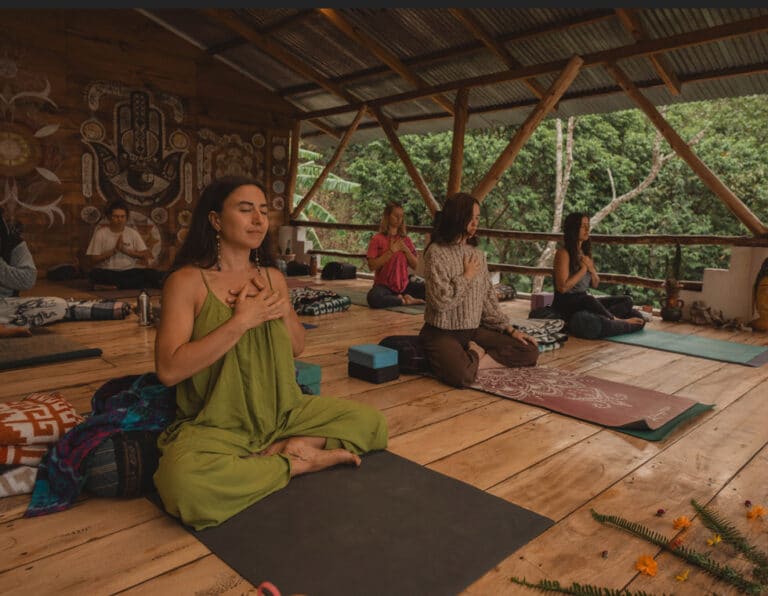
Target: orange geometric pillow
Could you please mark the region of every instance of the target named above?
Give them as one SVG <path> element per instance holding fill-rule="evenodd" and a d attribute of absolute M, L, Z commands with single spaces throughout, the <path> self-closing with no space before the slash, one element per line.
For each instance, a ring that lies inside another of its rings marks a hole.
<path fill-rule="evenodd" d="M 29 395 L 21 401 L 0 403 L 0 445 L 9 446 L 34 445 L 53 443 L 57 441 L 72 428 L 83 421 L 83 417 L 79 416 L 72 405 L 58 392 L 50 393 L 34 393 Z"/>

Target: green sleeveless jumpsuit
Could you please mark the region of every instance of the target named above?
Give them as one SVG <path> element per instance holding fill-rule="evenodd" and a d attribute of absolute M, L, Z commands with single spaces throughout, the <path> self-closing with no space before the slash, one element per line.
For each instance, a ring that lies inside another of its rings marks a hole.
<path fill-rule="evenodd" d="M 161 455 L 154 481 L 167 511 L 196 529 L 217 525 L 266 496 L 286 486 L 290 477 L 290 459 L 285 455 L 251 456 L 278 440 L 293 436 L 327 437 L 326 449 L 343 448 L 358 454 L 385 448 L 387 444 L 387 424 L 381 413 L 372 407 L 354 401 L 328 397 L 303 395 L 296 381 L 290 335 L 282 319 L 263 323 L 245 333 L 234 347 L 216 362 L 176 385 L 177 418 L 158 438 Z M 203 274 L 207 295 L 193 328 L 192 341 L 204 337 L 232 317 L 232 309 L 216 298 Z"/>

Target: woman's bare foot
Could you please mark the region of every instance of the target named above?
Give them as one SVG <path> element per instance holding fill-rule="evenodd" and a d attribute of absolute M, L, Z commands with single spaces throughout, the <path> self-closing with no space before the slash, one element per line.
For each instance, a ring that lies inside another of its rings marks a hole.
<path fill-rule="evenodd" d="M 314 472 L 340 464 L 348 464 L 357 466 L 361 465 L 361 457 L 344 449 L 325 450 L 317 447 L 314 441 L 305 441 L 306 437 L 290 438 L 281 453 L 291 458 L 291 476 Z"/>
<path fill-rule="evenodd" d="M 404 305 L 408 305 L 425 304 L 425 300 L 413 297 L 407 294 L 403 294 L 402 297 Z"/>
<path fill-rule="evenodd" d="M 486 353 L 480 360 L 478 366 L 478 370 L 490 369 L 495 368 L 504 368 L 505 366 L 494 359 L 490 354 Z"/>
<path fill-rule="evenodd" d="M 486 350 L 479 345 L 473 341 L 469 341 L 467 345 L 467 349 L 476 353 L 479 361 L 486 355 Z"/>
<path fill-rule="evenodd" d="M 297 437 L 291 437 L 287 439 L 283 439 L 276 441 L 258 453 L 258 455 L 275 455 L 284 452 L 284 451 L 290 440 L 300 441 L 313 447 L 323 449 L 325 446 L 327 439 L 323 437 L 310 437 L 301 436 Z"/>

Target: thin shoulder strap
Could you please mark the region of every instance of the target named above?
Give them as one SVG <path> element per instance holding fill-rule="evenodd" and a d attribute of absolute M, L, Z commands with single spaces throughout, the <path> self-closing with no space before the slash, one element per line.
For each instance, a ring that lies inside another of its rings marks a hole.
<path fill-rule="evenodd" d="M 207 290 L 210 292 L 210 287 L 208 283 L 207 279 L 202 268 L 200 268 L 201 277 L 202 277 L 204 284 Z"/>
<path fill-rule="evenodd" d="M 268 282 L 271 290 L 273 290 L 273 288 L 270 275 L 269 272 L 269 268 L 265 268 L 265 271 Z"/>

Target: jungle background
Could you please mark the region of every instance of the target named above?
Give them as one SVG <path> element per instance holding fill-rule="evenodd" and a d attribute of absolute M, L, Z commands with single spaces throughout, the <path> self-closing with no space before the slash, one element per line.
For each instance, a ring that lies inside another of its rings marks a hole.
<path fill-rule="evenodd" d="M 481 204 L 481 227 L 544 232 L 560 231 L 561 218 L 574 210 L 601 217 L 591 231 L 598 234 L 667 234 L 750 235 L 747 230 L 671 149 L 640 111 L 630 110 L 600 115 L 579 116 L 571 120 L 547 118 L 525 145 L 516 160 Z M 763 221 L 768 213 L 768 154 L 767 148 L 768 96 L 750 96 L 670 106 L 664 110 L 665 117 L 710 169 Z M 364 145 L 351 144 L 321 191 L 317 193 L 302 218 L 349 223 L 379 223 L 385 203 L 395 200 L 403 205 L 408 225 L 431 225 L 431 216 L 400 161 L 384 138 Z M 599 271 L 663 279 L 671 273 L 675 246 L 593 244 L 593 253 Z M 449 172 L 452 132 L 402 136 L 401 141 L 438 202 L 443 203 Z M 515 134 L 514 126 L 466 132 L 462 190 L 472 190 Z M 552 245 L 484 237 L 480 242 L 490 262 L 545 266 L 551 265 Z M 705 267 L 728 268 L 731 248 L 719 246 L 683 246 L 680 279 L 701 280 Z M 363 253 L 373 233 L 318 229 L 309 234 L 323 248 Z M 332 154 L 332 149 L 320 153 L 307 144 L 301 153 L 296 205 Z M 660 304 L 661 291 L 603 283 L 599 291 L 612 294 L 630 293 L 638 303 Z M 502 281 L 523 292 L 531 291 L 534 279 L 527 275 L 503 274 Z M 538 280 L 545 290 L 552 290 L 551 276 Z M 423 248 L 424 236 L 412 234 L 417 248 Z M 350 259 L 361 270 L 367 270 L 361 259 Z"/>

